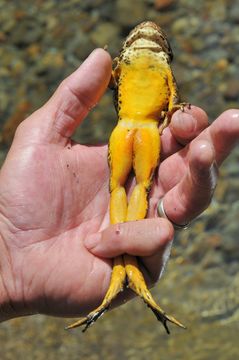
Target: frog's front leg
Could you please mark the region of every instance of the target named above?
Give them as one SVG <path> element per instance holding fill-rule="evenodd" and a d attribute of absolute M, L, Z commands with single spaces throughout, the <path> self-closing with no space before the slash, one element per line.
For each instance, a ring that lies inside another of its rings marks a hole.
<path fill-rule="evenodd" d="M 169 98 L 167 106 L 166 105 L 167 109 L 161 112 L 160 117 L 162 121 L 159 128 L 160 134 L 162 134 L 163 130 L 168 126 L 171 120 L 173 113 L 179 109 L 182 109 L 188 104 L 184 103 L 180 103 L 179 100 L 178 90 L 176 82 L 173 74 L 170 68 L 167 73 L 168 86 L 169 94 Z"/>
<path fill-rule="evenodd" d="M 110 81 L 108 85 L 109 88 L 113 90 L 117 88 L 118 84 L 119 74 L 120 76 L 120 71 L 119 58 L 117 57 L 113 59 L 112 65 L 112 69 Z"/>
<path fill-rule="evenodd" d="M 178 110 L 184 111 L 184 108 L 187 106 L 190 110 L 191 104 L 183 102 L 181 103 L 175 104 L 169 109 L 171 110 L 166 111 L 162 111 L 160 117 L 163 122 L 160 124 L 159 131 L 160 135 L 161 135 L 163 131 L 170 123 L 172 117 L 175 111 L 176 112 Z"/>

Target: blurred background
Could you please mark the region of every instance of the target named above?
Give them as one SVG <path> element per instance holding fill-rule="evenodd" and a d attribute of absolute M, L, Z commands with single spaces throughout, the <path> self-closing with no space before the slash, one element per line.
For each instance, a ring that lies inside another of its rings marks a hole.
<path fill-rule="evenodd" d="M 2 163 L 13 138 L 16 127 L 22 120 L 45 102 L 63 79 L 78 67 L 94 48 L 107 46 L 112 57 L 117 56 L 123 41 L 131 29 L 141 21 L 152 20 L 161 26 L 167 34 L 174 53 L 173 67 L 182 99 L 202 107 L 208 114 L 211 122 L 227 108 L 238 107 L 239 97 L 239 3 L 235 0 L 83 0 L 38 0 L 32 1 L 0 0 L 0 163 Z M 0 325 L 1 359 L 61 359 L 84 359 L 93 360 L 104 359 L 207 360 L 230 360 L 238 358 L 239 304 L 239 195 L 238 167 L 239 157 L 238 146 L 222 167 L 220 181 L 211 207 L 188 230 L 178 234 L 167 269 L 162 279 L 153 292 L 162 306 L 188 326 L 186 332 L 171 325 L 171 336 L 167 335 L 162 327 L 139 298 L 109 313 L 84 335 L 79 329 L 71 332 L 63 331 L 68 320 L 39 316 L 13 320 Z M 75 139 L 82 143 L 106 143 L 110 133 L 116 122 L 116 116 L 112 101 L 112 91 L 108 91 L 75 134 Z"/>

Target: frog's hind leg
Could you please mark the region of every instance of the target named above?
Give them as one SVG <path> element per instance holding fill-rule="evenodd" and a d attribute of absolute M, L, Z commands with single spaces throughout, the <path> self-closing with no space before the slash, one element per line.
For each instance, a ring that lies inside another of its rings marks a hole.
<path fill-rule="evenodd" d="M 91 312 L 85 317 L 80 319 L 74 323 L 66 327 L 66 329 L 70 329 L 84 325 L 83 332 L 85 332 L 89 326 L 90 326 L 107 311 L 112 301 L 123 288 L 125 281 L 126 277 L 126 273 L 122 256 L 119 256 L 114 259 L 113 269 L 112 271 L 110 284 L 107 292 L 100 306 Z"/>
<path fill-rule="evenodd" d="M 182 324 L 172 316 L 166 314 L 160 306 L 156 303 L 147 286 L 142 273 L 139 268 L 138 262 L 136 258 L 132 256 L 128 255 L 124 255 L 124 260 L 128 283 L 128 287 L 132 289 L 136 294 L 140 296 L 143 300 L 153 312 L 158 320 L 163 324 L 168 334 L 170 333 L 169 329 L 167 325 L 167 321 L 171 322 L 180 327 L 184 328 L 186 327 Z"/>
<path fill-rule="evenodd" d="M 133 139 L 135 131 L 134 129 L 128 129 L 118 125 L 111 134 L 109 145 L 109 152 L 110 180 L 110 220 L 111 224 L 123 223 L 126 219 L 127 211 L 127 197 L 124 185 L 132 167 Z M 123 288 L 126 278 L 126 273 L 122 256 L 119 256 L 114 259 L 110 283 L 108 290 L 101 305 L 86 316 L 66 328 L 69 329 L 83 325 L 84 327 L 83 331 L 86 331 L 89 326 L 91 325 L 108 310 L 112 301 Z"/>
<path fill-rule="evenodd" d="M 133 191 L 129 202 L 126 221 L 130 221 L 142 219 L 146 217 L 148 204 L 147 195 L 151 184 L 151 180 L 159 160 L 160 148 L 160 138 L 158 128 L 156 127 L 138 129 L 135 135 L 133 148 L 134 154 L 134 163 L 133 165 L 137 183 Z M 128 255 L 124 255 L 124 260 L 128 283 L 128 287 L 132 289 L 137 295 L 139 295 L 150 308 L 156 316 L 158 320 L 162 322 L 167 332 L 169 332 L 166 322 L 169 321 L 181 327 L 185 327 L 182 324 L 171 316 L 167 315 L 154 300 L 147 286 L 142 273 L 139 269 L 138 263 L 135 257 Z"/>

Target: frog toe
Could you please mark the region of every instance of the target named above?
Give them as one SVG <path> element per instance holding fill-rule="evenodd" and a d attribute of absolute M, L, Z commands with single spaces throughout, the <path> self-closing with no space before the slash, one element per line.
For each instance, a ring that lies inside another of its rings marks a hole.
<path fill-rule="evenodd" d="M 72 329 L 80 326 L 84 326 L 82 332 L 84 332 L 92 325 L 108 310 L 109 306 L 110 305 L 102 307 L 99 309 L 97 309 L 85 317 L 80 319 L 64 328 L 67 330 Z"/>

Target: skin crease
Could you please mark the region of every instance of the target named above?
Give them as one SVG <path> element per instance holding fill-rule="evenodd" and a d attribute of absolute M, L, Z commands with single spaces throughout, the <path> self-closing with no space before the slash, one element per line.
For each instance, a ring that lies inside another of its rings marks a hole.
<path fill-rule="evenodd" d="M 4 320 L 22 315 L 40 313 L 62 316 L 77 316 L 86 314 L 100 303 L 108 287 L 111 271 L 111 257 L 124 253 L 139 256 L 148 282 L 154 283 L 160 274 L 164 261 L 164 254 L 173 237 L 174 230 L 170 222 L 157 217 L 156 208 L 159 198 L 164 196 L 164 205 L 167 215 L 176 223 L 183 224 L 201 213 L 209 205 L 216 181 L 216 163 L 218 167 L 229 154 L 239 137 L 239 110 L 229 110 L 222 114 L 208 127 L 207 117 L 204 111 L 194 106 L 184 112 L 178 111 L 174 114 L 171 123 L 162 136 L 162 161 L 152 189 L 149 210 L 149 219 L 110 226 L 108 213 L 109 197 L 108 189 L 109 173 L 107 162 L 107 146 L 83 146 L 72 142 L 70 137 L 93 105 L 97 103 L 107 87 L 111 71 L 111 59 L 106 51 L 99 49 L 94 51 L 78 69 L 60 85 L 50 100 L 20 125 L 9 153 L 0 173 L 0 318 Z M 120 298 L 129 296 L 126 291 Z"/>

